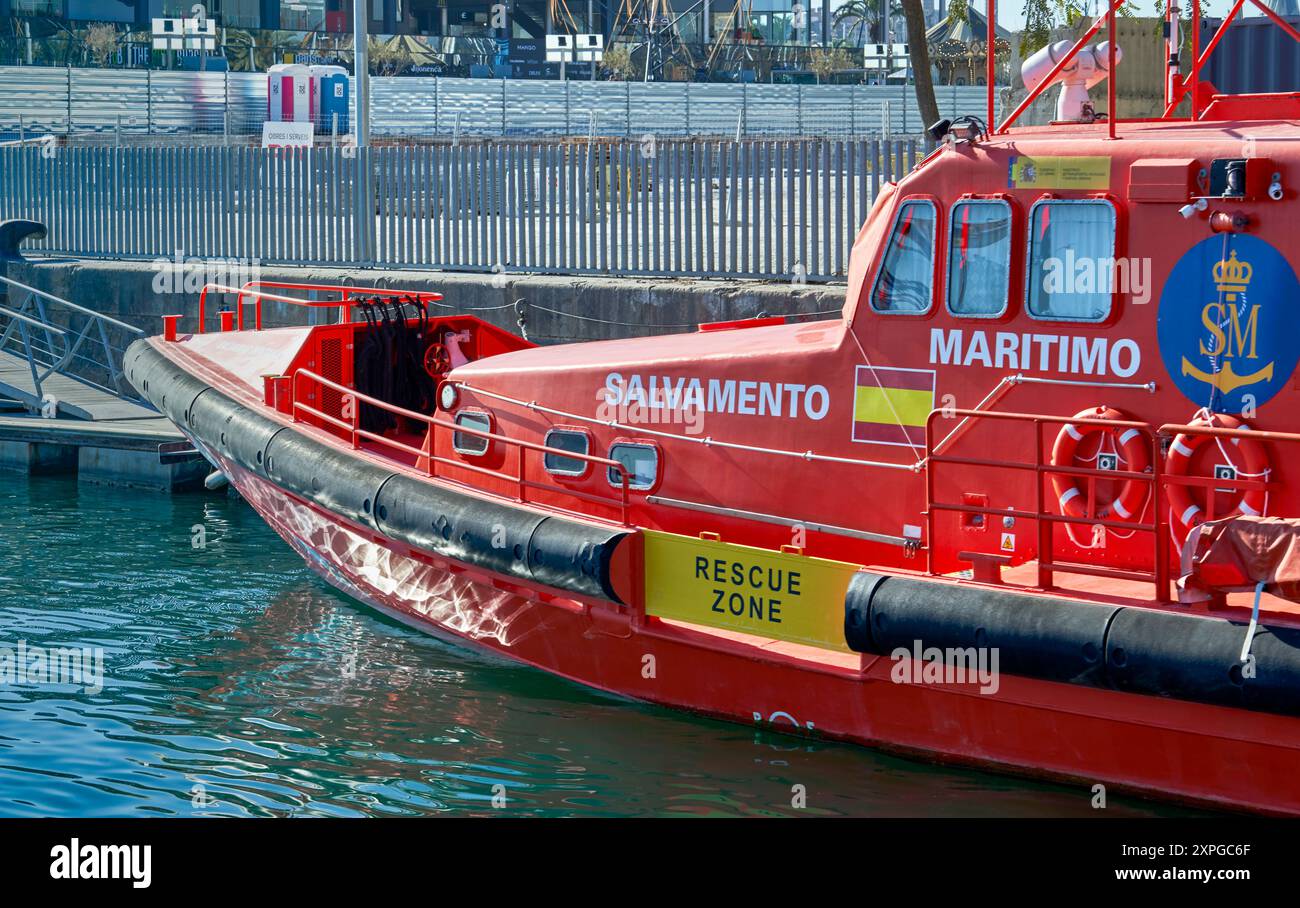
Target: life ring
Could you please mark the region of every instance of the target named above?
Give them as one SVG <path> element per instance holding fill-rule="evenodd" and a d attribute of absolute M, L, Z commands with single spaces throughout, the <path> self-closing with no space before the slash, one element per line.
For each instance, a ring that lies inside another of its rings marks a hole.
<path fill-rule="evenodd" d="M 1232 448 L 1222 445 L 1223 440 L 1200 434 L 1180 434 L 1172 440 L 1165 462 L 1166 475 L 1188 476 L 1194 456 L 1201 446 L 1212 439 L 1218 442 L 1223 456 L 1234 468 L 1239 478 L 1267 478 L 1271 468 L 1263 444 L 1253 439 L 1237 438 L 1227 439 Z M 1170 482 L 1167 493 L 1170 506 L 1171 528 L 1175 534 L 1175 541 L 1181 545 L 1193 528 L 1206 520 L 1205 496 L 1215 494 L 1209 489 L 1198 498 L 1197 491 L 1200 487 Z M 1239 516 L 1262 516 L 1266 510 L 1267 492 L 1263 489 L 1245 490 L 1232 509 L 1215 514 L 1216 518 Z M 1250 426 L 1239 419 L 1223 414 L 1208 414 L 1203 410 L 1189 425 L 1249 430 Z M 1244 461 L 1244 466 L 1239 466 L 1230 453 L 1234 448 Z"/>
<path fill-rule="evenodd" d="M 1139 429 L 1128 427 L 1118 430 L 1094 425 L 1078 426 L 1068 423 L 1059 432 L 1053 447 L 1051 465 L 1061 467 L 1076 467 L 1076 452 L 1083 439 L 1089 435 L 1103 433 L 1112 437 L 1124 471 L 1145 473 L 1151 467 L 1147 438 Z M 1124 482 L 1115 498 L 1093 516 L 1101 518 L 1113 518 L 1125 522 L 1139 519 L 1150 492 L 1147 482 L 1137 479 L 1129 479 Z M 1075 476 L 1053 474 L 1051 480 L 1061 513 L 1067 517 L 1087 518 L 1086 498 Z M 1098 406 L 1076 414 L 1073 419 L 1125 420 L 1125 416 L 1116 409 Z"/>

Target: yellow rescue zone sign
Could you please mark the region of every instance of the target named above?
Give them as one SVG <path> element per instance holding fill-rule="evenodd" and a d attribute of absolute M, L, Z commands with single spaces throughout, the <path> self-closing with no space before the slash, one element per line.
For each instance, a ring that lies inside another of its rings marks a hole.
<path fill-rule="evenodd" d="M 843 629 L 843 602 L 850 578 L 859 569 L 857 565 L 795 554 L 645 530 L 645 602 L 648 615 L 848 652 Z"/>

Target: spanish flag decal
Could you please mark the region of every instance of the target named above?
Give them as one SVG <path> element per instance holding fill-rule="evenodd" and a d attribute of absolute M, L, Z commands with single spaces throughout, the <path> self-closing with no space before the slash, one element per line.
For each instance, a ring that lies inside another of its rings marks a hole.
<path fill-rule="evenodd" d="M 862 365 L 856 368 L 853 433 L 853 440 L 857 442 L 914 446 L 924 446 L 926 420 L 934 407 L 936 374 L 934 370 L 875 367 Z"/>

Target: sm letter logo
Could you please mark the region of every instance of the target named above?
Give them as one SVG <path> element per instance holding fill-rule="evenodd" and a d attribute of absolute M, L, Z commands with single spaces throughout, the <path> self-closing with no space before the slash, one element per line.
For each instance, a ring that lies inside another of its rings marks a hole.
<path fill-rule="evenodd" d="M 1284 256 L 1266 241 L 1252 236 L 1233 234 L 1208 238 L 1189 249 L 1177 262 L 1161 293 L 1158 318 L 1158 337 L 1162 359 L 1173 381 L 1191 402 L 1218 412 L 1240 414 L 1248 400 L 1262 406 L 1286 384 L 1300 357 L 1300 349 L 1293 327 L 1300 318 L 1300 282 Z"/>

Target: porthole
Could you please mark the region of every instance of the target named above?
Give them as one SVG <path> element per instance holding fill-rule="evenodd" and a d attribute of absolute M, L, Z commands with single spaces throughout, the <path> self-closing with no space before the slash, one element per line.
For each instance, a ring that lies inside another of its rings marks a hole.
<path fill-rule="evenodd" d="M 609 458 L 622 464 L 628 477 L 629 487 L 634 490 L 647 490 L 654 487 L 658 479 L 659 456 L 657 448 L 653 445 L 641 443 L 616 443 L 610 449 Z M 610 485 L 621 488 L 623 479 L 619 471 L 610 466 L 607 471 L 607 477 Z"/>
<path fill-rule="evenodd" d="M 453 449 L 460 454 L 468 456 L 482 456 L 488 453 L 490 440 L 481 436 L 465 432 L 453 432 Z M 482 432 L 490 432 L 492 427 L 490 414 L 480 411 L 467 411 L 459 412 L 455 419 L 457 425 Z"/>

